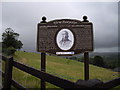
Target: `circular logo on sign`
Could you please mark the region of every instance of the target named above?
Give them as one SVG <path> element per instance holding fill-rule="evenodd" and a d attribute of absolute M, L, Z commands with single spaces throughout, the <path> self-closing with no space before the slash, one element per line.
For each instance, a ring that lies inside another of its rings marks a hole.
<path fill-rule="evenodd" d="M 74 43 L 74 36 L 72 32 L 68 29 L 61 29 L 57 34 L 56 40 L 58 47 L 62 50 L 67 50 L 71 49 Z"/>

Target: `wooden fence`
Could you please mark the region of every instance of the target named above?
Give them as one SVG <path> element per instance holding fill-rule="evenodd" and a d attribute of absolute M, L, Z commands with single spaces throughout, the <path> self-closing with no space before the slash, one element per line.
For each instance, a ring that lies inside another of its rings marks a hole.
<path fill-rule="evenodd" d="M 99 80 L 95 79 L 91 80 L 79 80 L 75 83 L 68 80 L 66 80 L 56 76 L 54 76 L 45 72 L 38 70 L 32 67 L 30 67 L 26 65 L 20 63 L 13 60 L 13 57 L 9 58 L 7 58 L 3 56 L 1 56 L 3 61 L 5 61 L 5 72 L 0 71 L 2 74 L 2 75 L 4 78 L 3 84 L 3 88 L 7 88 L 11 89 L 11 86 L 13 86 L 18 89 L 27 90 L 29 89 L 27 88 L 26 88 L 22 85 L 20 84 L 16 81 L 12 79 L 12 72 L 13 66 L 21 70 L 34 76 L 45 81 L 55 85 L 64 89 L 71 88 L 104 88 L 109 89 L 114 87 L 120 85 L 120 77 L 109 81 L 107 82 L 103 82 Z"/>

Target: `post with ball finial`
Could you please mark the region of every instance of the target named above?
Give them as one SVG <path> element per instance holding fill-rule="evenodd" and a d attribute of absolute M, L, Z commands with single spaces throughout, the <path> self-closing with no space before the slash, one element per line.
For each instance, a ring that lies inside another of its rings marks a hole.
<path fill-rule="evenodd" d="M 44 72 L 46 72 L 46 53 L 45 52 L 41 52 L 41 69 L 40 70 Z M 45 80 L 44 79 L 41 79 L 41 90 L 45 90 L 45 85 L 46 87 Z M 42 17 L 42 21 L 39 23 L 48 23 L 46 21 L 46 17 Z"/>
<path fill-rule="evenodd" d="M 89 52 L 84 52 L 84 80 L 89 80 Z M 85 23 L 90 21 L 87 20 L 87 16 L 83 16 L 83 22 L 82 20 L 83 24 L 85 21 Z"/>

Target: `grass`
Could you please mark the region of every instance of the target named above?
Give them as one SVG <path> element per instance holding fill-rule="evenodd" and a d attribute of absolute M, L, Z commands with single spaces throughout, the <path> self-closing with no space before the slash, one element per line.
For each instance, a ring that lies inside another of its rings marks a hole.
<path fill-rule="evenodd" d="M 46 68 L 46 72 L 51 74 L 54 75 L 58 76 L 65 79 L 75 82 L 79 79 L 85 80 L 84 79 L 84 65 L 83 63 L 72 60 L 67 59 L 55 56 L 47 56 Z M 37 78 L 20 70 L 18 70 L 18 69 L 14 67 L 13 70 L 13 79 L 14 79 L 23 85 L 28 88 L 40 88 L 40 80 Z M 29 52 L 25 52 L 19 51 L 15 53 L 14 58 L 17 61 L 30 66 L 35 68 L 39 70 L 40 68 L 40 54 L 33 53 Z M 103 81 L 106 81 L 111 80 L 117 77 L 118 77 L 118 73 L 107 69 L 91 65 L 90 66 L 90 79 L 99 79 Z M 53 85 L 49 83 L 46 83 L 46 88 L 58 88 L 58 87 Z"/>

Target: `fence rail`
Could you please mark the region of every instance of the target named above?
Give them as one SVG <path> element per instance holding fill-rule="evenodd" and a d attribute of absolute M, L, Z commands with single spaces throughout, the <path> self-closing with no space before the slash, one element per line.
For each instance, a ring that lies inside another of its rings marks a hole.
<path fill-rule="evenodd" d="M 13 63 L 13 67 L 14 66 L 19 69 L 32 75 L 40 79 L 43 79 L 48 82 L 55 85 L 60 87 L 63 88 L 70 87 L 68 88 L 73 88 L 75 85 L 76 84 L 72 82 L 58 77 L 56 76 L 51 75 L 47 73 L 37 70 L 33 68 L 20 63 L 14 61 Z"/>
<path fill-rule="evenodd" d="M 22 90 L 20 89 L 24 90 L 28 90 L 28 89 L 14 80 L 12 80 L 12 85 L 18 89 L 18 90 Z"/>
<path fill-rule="evenodd" d="M 19 90 L 19 89 L 28 90 L 26 87 L 25 89 L 25 87 L 14 80 L 12 78 L 12 70 L 13 66 L 21 70 L 34 76 L 40 79 L 46 80 L 45 81 L 55 85 L 62 88 L 66 89 L 67 88 L 87 88 L 89 87 L 89 80 L 85 81 L 88 83 L 88 86 L 86 86 L 84 82 L 84 85 L 83 82 L 84 80 L 78 84 L 70 81 L 68 80 L 66 80 L 56 76 L 54 76 L 45 72 L 38 70 L 32 67 L 30 67 L 19 62 L 14 61 L 13 58 L 14 57 L 8 58 L 7 58 L 3 56 L 0 55 L 1 56 L 3 61 L 5 61 L 5 72 L 4 74 L 1 70 L 0 72 L 4 78 L 4 82 L 3 86 L 4 88 L 8 88 L 11 89 L 11 85 L 12 85 Z M 101 80 L 102 84 L 98 85 L 96 85 L 100 88 L 105 88 L 109 89 L 114 87 L 120 85 L 120 77 L 117 78 L 106 82 L 102 82 Z M 95 86 L 96 88 L 95 84 L 91 87 L 94 87 Z"/>
<path fill-rule="evenodd" d="M 109 89 L 117 86 L 120 85 L 120 77 L 116 78 L 112 80 L 105 82 L 104 83 L 102 86 L 102 88 L 108 88 Z"/>

